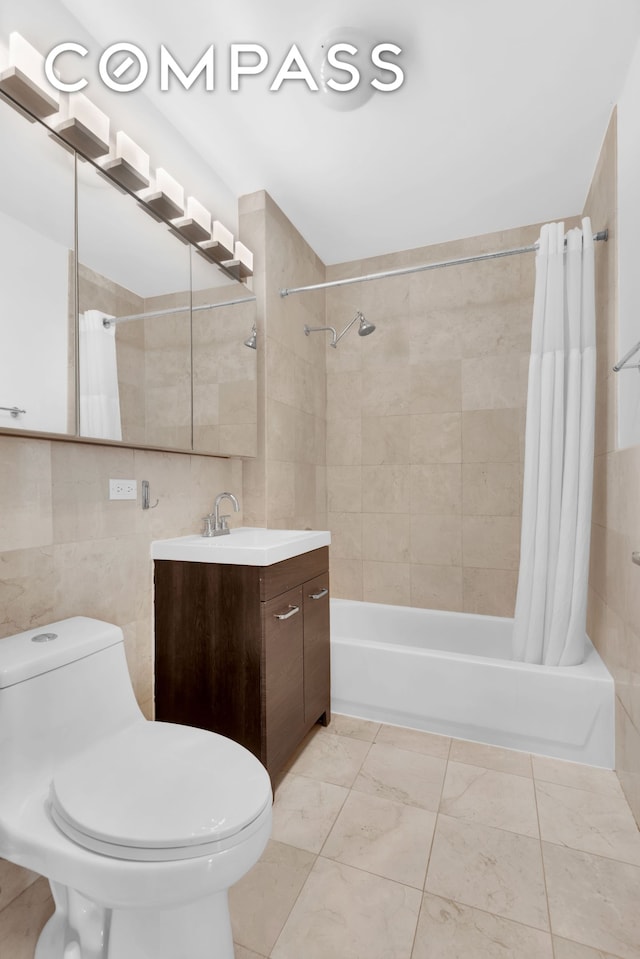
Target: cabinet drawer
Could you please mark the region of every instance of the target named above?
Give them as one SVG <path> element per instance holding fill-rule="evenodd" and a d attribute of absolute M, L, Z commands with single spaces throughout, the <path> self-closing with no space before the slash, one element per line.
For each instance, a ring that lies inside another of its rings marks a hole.
<path fill-rule="evenodd" d="M 301 587 L 297 587 L 262 604 L 263 628 L 264 643 L 262 657 L 263 698 L 265 714 L 266 750 L 265 763 L 269 769 L 278 769 L 284 764 L 298 744 L 304 723 L 303 611 L 303 592 Z"/>
<path fill-rule="evenodd" d="M 323 547 L 294 557 L 266 567 L 259 567 L 260 587 L 260 599 L 266 602 L 273 597 L 280 595 L 298 585 L 321 574 L 329 568 L 328 547 Z"/>

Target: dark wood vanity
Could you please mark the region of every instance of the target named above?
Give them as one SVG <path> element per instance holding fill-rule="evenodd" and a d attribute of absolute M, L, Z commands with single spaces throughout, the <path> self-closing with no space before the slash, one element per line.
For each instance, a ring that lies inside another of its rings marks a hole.
<path fill-rule="evenodd" d="M 330 719 L 330 676 L 328 547 L 322 547 L 265 567 L 155 559 L 155 635 L 156 719 L 209 729 L 229 737 L 247 747 L 264 763 L 274 781 L 308 731 L 318 721 L 326 726 Z"/>

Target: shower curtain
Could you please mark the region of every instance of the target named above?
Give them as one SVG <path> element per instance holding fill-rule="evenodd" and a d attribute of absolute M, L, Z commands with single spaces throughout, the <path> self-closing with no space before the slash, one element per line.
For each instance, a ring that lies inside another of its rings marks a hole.
<path fill-rule="evenodd" d="M 122 440 L 118 384 L 115 332 L 115 323 L 108 328 L 103 325 L 103 319 L 114 319 L 98 310 L 88 310 L 80 315 L 79 335 L 80 432 L 82 436 L 116 440 Z"/>
<path fill-rule="evenodd" d="M 583 218 L 581 229 L 573 229 L 564 237 L 564 224 L 548 224 L 542 228 L 537 256 L 527 407 L 520 567 L 514 625 L 514 659 L 553 666 L 577 665 L 584 660 L 593 470 L 595 386 L 595 325 L 593 236 L 589 218 Z"/>

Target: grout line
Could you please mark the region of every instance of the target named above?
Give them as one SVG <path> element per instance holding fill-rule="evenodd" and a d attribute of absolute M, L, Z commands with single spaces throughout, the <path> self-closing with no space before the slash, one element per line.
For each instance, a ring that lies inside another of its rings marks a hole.
<path fill-rule="evenodd" d="M 537 789 L 537 784 L 534 776 L 533 782 L 534 790 L 534 798 L 538 828 L 538 840 L 539 846 L 546 905 L 548 922 L 551 939 L 552 957 L 555 959 L 555 948 L 553 940 L 553 928 L 551 920 L 546 872 L 542 844 L 542 834 L 538 804 Z"/>

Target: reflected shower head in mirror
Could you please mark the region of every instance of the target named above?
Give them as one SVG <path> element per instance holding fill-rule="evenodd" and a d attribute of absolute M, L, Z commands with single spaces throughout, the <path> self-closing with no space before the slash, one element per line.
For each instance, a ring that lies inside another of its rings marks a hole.
<path fill-rule="evenodd" d="M 304 332 L 306 336 L 314 332 L 322 332 L 324 331 L 331 332 L 332 336 L 329 346 L 336 348 L 338 343 L 357 321 L 360 323 L 358 333 L 362 337 L 370 334 L 376 329 L 375 325 L 367 321 L 362 313 L 359 310 L 339 335 L 334 328 L 329 326 L 323 327 L 312 328 L 306 325 L 304 327 Z"/>
<path fill-rule="evenodd" d="M 252 349 L 257 350 L 257 330 L 254 324 L 250 336 L 244 341 L 244 345 Z"/>

